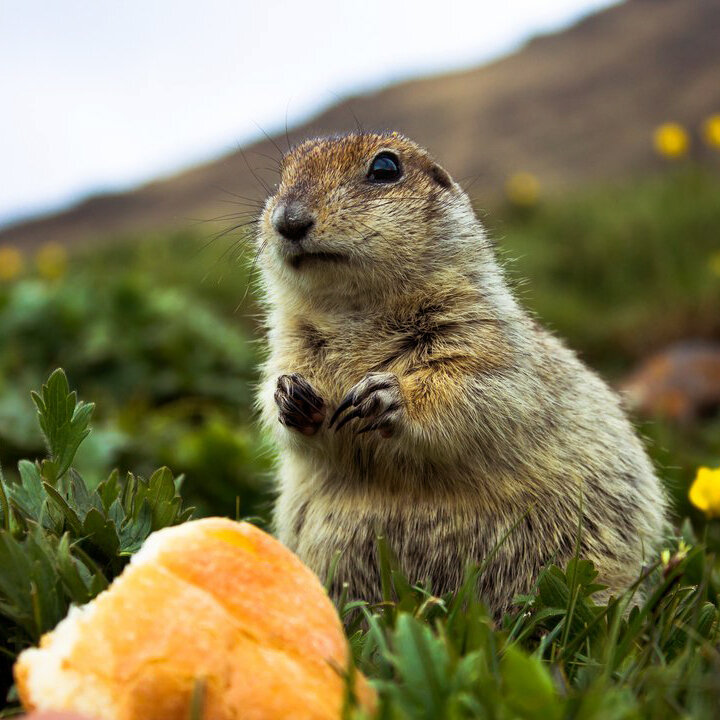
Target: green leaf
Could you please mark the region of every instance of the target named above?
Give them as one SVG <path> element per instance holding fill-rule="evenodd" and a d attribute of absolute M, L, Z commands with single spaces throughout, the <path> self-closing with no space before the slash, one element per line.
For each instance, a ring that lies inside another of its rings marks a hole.
<path fill-rule="evenodd" d="M 154 530 L 171 525 L 175 519 L 180 502 L 180 498 L 176 496 L 175 485 L 171 471 L 166 467 L 162 467 L 152 474 L 148 482 L 148 486 L 145 496 L 152 511 L 152 525 Z"/>
<path fill-rule="evenodd" d="M 2 527 L 6 530 L 10 530 L 10 508 L 6 490 L 5 487 L 5 481 L 1 464 L 0 467 L 0 517 L 2 520 Z"/>
<path fill-rule="evenodd" d="M 556 608 L 564 608 L 568 605 L 569 591 L 565 576 L 557 566 L 552 565 L 541 577 L 538 584 L 538 593 L 544 606 Z"/>
<path fill-rule="evenodd" d="M 711 603 L 704 603 L 698 619 L 696 631 L 700 637 L 710 639 L 712 631 L 718 619 L 718 609 Z"/>
<path fill-rule="evenodd" d="M 92 575 L 84 565 L 79 564 L 77 560 L 72 556 L 69 536 L 66 532 L 62 537 L 57 548 L 57 567 L 58 573 L 69 596 L 75 604 L 84 604 L 95 596 L 91 589 Z"/>
<path fill-rule="evenodd" d="M 538 582 L 538 593 L 543 605 L 548 608 L 567 610 L 566 620 L 570 618 L 570 627 L 568 631 L 576 632 L 592 623 L 595 614 L 589 605 L 581 588 L 584 581 L 590 583 L 586 589 L 588 593 L 594 592 L 592 582 L 596 574 L 591 563 L 583 560 L 576 564 L 574 558 L 567 573 L 563 573 L 559 568 L 553 565 L 546 572 L 542 574 Z M 571 591 L 567 578 L 573 579 L 571 573 L 574 567 L 576 571 L 574 590 L 574 601 L 571 605 Z"/>
<path fill-rule="evenodd" d="M 145 540 L 153 530 L 153 521 L 152 512 L 146 498 L 142 503 L 136 518 L 128 518 L 127 524 L 121 528 L 120 535 L 120 550 L 122 555 L 129 555 L 138 551 Z M 120 504 L 116 502 L 114 507 L 120 508 Z"/>
<path fill-rule="evenodd" d="M 583 558 L 573 557 L 568 563 L 565 573 L 566 577 L 572 580 L 574 587 L 581 587 L 584 595 L 588 594 L 587 589 L 596 587 L 593 583 L 598 574 L 591 562 Z"/>
<path fill-rule="evenodd" d="M 82 533 L 87 537 L 88 541 L 100 549 L 108 559 L 112 559 L 117 556 L 120 545 L 120 541 L 115 523 L 105 517 L 98 510 L 93 508 L 88 513 L 84 520 L 82 527 Z"/>
<path fill-rule="evenodd" d="M 63 514 L 76 537 L 82 535 L 83 531 L 83 526 L 81 520 L 76 513 L 70 506 L 64 497 L 49 483 L 45 482 L 43 485 L 48 497 Z"/>
<path fill-rule="evenodd" d="M 50 629 L 65 615 L 70 603 L 85 603 L 109 586 L 105 573 L 112 579 L 122 570 L 127 556 L 137 551 L 153 529 L 188 520 L 193 508 L 183 508 L 179 490 L 180 481 L 165 467 L 153 473 L 148 481 L 129 473 L 124 480 L 116 470 L 93 491 L 71 466 L 75 451 L 89 431 L 88 426 L 93 406 L 79 403 L 74 392 L 70 392 L 64 373 L 55 371 L 39 394 L 33 394 L 41 427 L 46 437 L 50 458 L 40 463 L 22 459 L 18 464 L 19 482 L 6 482 L 0 471 L 0 674 L 0 686 L 6 682 L 10 667 L 6 662 Z"/>
<path fill-rule="evenodd" d="M 48 504 L 48 500 L 40 473 L 36 464 L 26 460 L 21 460 L 18 464 L 20 483 L 12 483 L 5 486 L 10 504 L 17 510 L 25 525 L 29 522 L 38 523 L 52 531 L 58 533 L 62 531 L 62 515 L 52 509 Z"/>
<path fill-rule="evenodd" d="M 44 492 L 42 479 L 36 465 L 28 460 L 21 460 L 18 464 L 21 482 L 10 486 L 10 496 L 13 503 L 22 513 L 26 517 L 37 521 L 41 518 L 47 494 Z"/>
<path fill-rule="evenodd" d="M 96 562 L 81 548 L 79 544 L 73 544 L 72 549 L 73 555 L 77 557 L 82 564 L 78 566 L 82 570 L 83 565 L 87 569 L 90 576 L 90 582 L 89 587 L 93 597 L 109 587 L 109 583 L 102 571 Z"/>
<path fill-rule="evenodd" d="M 119 472 L 116 468 L 106 480 L 99 484 L 96 491 L 103 505 L 105 512 L 109 512 L 110 508 L 120 496 L 122 491 L 122 487 L 119 478 Z"/>
<path fill-rule="evenodd" d="M 194 512 L 196 508 L 193 505 L 182 510 L 177 516 L 176 520 L 176 524 L 181 524 L 191 519 Z"/>
<path fill-rule="evenodd" d="M 543 718 L 547 720 L 553 720 L 562 716 L 562 704 L 558 696 L 547 668 L 538 658 L 526 654 L 515 645 L 507 647 L 501 662 L 501 674 L 504 687 L 504 694 L 510 706 L 521 718 Z"/>
<path fill-rule="evenodd" d="M 122 485 L 122 491 L 120 496 L 126 515 L 132 515 L 139 487 L 144 486 L 140 478 L 128 472 Z"/>
<path fill-rule="evenodd" d="M 69 495 L 78 515 L 83 518 L 90 510 L 94 508 L 100 511 L 104 511 L 104 506 L 102 501 L 97 492 L 90 493 L 82 477 L 78 472 L 71 468 L 68 473 L 70 480 L 70 490 Z"/>
<path fill-rule="evenodd" d="M 431 633 L 430 629 L 406 613 L 400 613 L 397 619 L 394 646 L 395 665 L 404 682 L 404 701 L 408 708 L 414 708 L 417 717 L 436 718 L 444 716 L 444 707 L 448 692 L 446 681 L 449 659 L 442 641 Z"/>
<path fill-rule="evenodd" d="M 62 591 L 57 568 L 56 557 L 57 539 L 45 534 L 41 527 L 37 526 L 23 539 L 17 539 L 4 530 L 0 530 L 0 613 L 22 629 L 32 641 L 37 641 L 41 634 L 52 628 L 66 614 L 68 603 Z"/>
<path fill-rule="evenodd" d="M 109 511 L 106 514 L 108 518 L 114 522 L 117 528 L 121 528 L 127 523 L 132 521 L 132 516 L 126 516 L 124 508 L 117 498 L 110 507 Z"/>
<path fill-rule="evenodd" d="M 152 529 L 157 530 L 177 523 L 180 517 L 184 514 L 181 507 L 182 501 L 177 492 L 176 485 L 171 471 L 166 467 L 162 467 L 154 472 L 147 482 L 140 478 L 132 478 L 135 485 L 130 511 L 136 520 L 144 502 L 148 503 L 152 516 Z"/>
<path fill-rule="evenodd" d="M 78 402 L 76 392 L 70 392 L 68 382 L 63 370 L 57 369 L 51 375 L 39 394 L 33 392 L 32 396 L 38 411 L 39 422 L 49 448 L 51 459 L 43 466 L 45 479 L 52 484 L 56 484 L 70 467 L 79 446 L 90 432 L 89 425 L 90 419 L 95 405 Z"/>

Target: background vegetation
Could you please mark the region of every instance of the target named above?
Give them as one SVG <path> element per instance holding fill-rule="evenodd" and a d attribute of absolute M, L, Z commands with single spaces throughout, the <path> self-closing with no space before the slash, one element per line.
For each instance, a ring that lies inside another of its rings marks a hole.
<path fill-rule="evenodd" d="M 92 486 L 116 466 L 145 473 L 164 463 L 186 476 L 185 494 L 201 513 L 235 514 L 237 498 L 241 514 L 267 516 L 271 500 L 271 451 L 253 423 L 252 389 L 262 351 L 254 286 L 250 277 L 251 251 L 242 252 L 238 233 L 207 243 L 211 233 L 200 225 L 181 233 L 127 238 L 64 255 L 64 249 L 21 257 L 15 273 L 0 283 L 0 461 L 8 477 L 16 477 L 17 460 L 43 452 L 42 438 L 27 405 L 30 389 L 37 388 L 54 368 L 63 366 L 73 386 L 98 403 L 93 433 L 84 444 L 76 464 Z M 720 337 L 720 178 L 709 171 L 685 165 L 669 172 L 619 185 L 588 189 L 523 205 L 509 203 L 484 218 L 522 300 L 609 380 L 616 381 L 637 362 L 674 339 Z M 657 420 L 641 426 L 683 512 L 687 485 L 698 464 L 720 464 L 720 420 L 710 417 L 700 424 L 675 428 Z"/>

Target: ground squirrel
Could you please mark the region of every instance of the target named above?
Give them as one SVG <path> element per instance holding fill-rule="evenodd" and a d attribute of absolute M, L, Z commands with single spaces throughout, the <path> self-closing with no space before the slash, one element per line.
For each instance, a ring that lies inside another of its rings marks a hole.
<path fill-rule="evenodd" d="M 496 549 L 480 581 L 482 596 L 496 615 L 508 608 L 516 594 L 528 591 L 542 566 L 552 559 L 562 565 L 573 555 L 582 512 L 581 553 L 599 569 L 601 581 L 617 592 L 632 583 L 663 532 L 666 501 L 652 466 L 613 392 L 568 349 L 520 307 L 509 288 L 494 251 L 463 190 L 423 149 L 399 134 L 356 134 L 305 141 L 283 157 L 278 191 L 268 199 L 259 222 L 259 252 L 267 303 L 270 355 L 264 365 L 259 401 L 264 423 L 275 433 L 280 449 L 276 527 L 279 538 L 323 578 L 337 549 L 342 552 L 335 574 L 334 590 L 348 582 L 350 597 L 377 600 L 381 592 L 376 557 L 376 534 L 382 531 L 411 582 L 427 582 L 436 594 L 457 588 L 469 561 L 479 562 Z"/>

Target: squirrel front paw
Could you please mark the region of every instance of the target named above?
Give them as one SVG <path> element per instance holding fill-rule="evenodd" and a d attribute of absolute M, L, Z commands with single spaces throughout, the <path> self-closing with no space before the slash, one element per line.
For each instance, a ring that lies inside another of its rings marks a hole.
<path fill-rule="evenodd" d="M 307 436 L 312 436 L 318 431 L 326 416 L 325 403 L 306 379 L 300 374 L 294 373 L 289 375 L 281 375 L 278 379 L 274 398 L 279 410 L 279 422 L 286 427 L 294 429 Z"/>
<path fill-rule="evenodd" d="M 357 434 L 378 430 L 381 436 L 386 438 L 392 436 L 398 429 L 404 409 L 404 401 L 398 377 L 393 373 L 369 373 L 347 393 L 334 413 L 328 427 L 332 427 L 337 421 L 336 431 L 351 421 L 359 418 L 365 421 L 358 430 Z M 353 409 L 346 413 L 352 407 Z"/>

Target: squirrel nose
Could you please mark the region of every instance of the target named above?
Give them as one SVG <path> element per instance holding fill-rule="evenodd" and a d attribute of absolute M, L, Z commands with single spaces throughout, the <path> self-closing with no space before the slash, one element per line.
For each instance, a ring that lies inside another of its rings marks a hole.
<path fill-rule="evenodd" d="M 291 203 L 278 205 L 272 213 L 272 223 L 275 228 L 282 236 L 291 241 L 296 242 L 302 240 L 307 234 L 314 224 L 314 221 L 309 211 L 302 204 L 295 202 L 289 202 Z"/>

